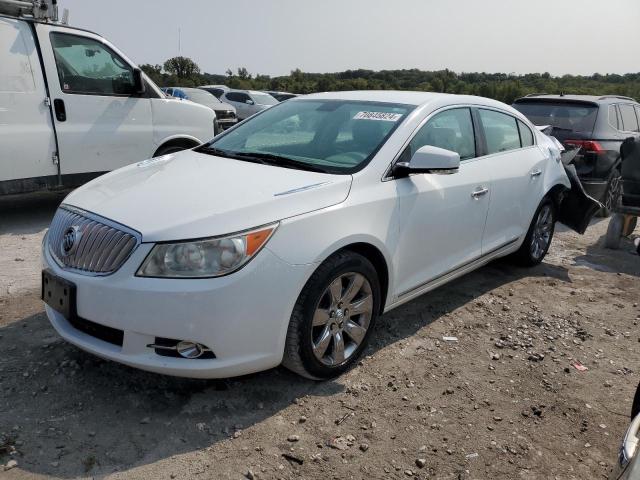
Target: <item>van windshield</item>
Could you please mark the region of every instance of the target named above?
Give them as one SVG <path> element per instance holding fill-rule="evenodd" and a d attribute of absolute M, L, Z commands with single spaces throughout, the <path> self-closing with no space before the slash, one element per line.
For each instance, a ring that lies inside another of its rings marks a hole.
<path fill-rule="evenodd" d="M 334 173 L 351 173 L 363 168 L 414 107 L 409 105 L 375 102 L 331 100 L 298 100 L 294 99 L 277 105 L 251 118 L 202 147 L 200 151 L 217 155 L 248 158 L 273 159 L 280 157 L 290 165 L 295 161 L 303 166 Z"/>
<path fill-rule="evenodd" d="M 596 104 L 577 102 L 560 101 L 556 102 L 548 101 L 518 101 L 512 106 L 522 113 L 534 124 L 540 126 L 549 125 L 553 127 L 552 135 L 556 137 L 561 141 L 575 135 L 590 137 L 594 129 L 598 108 Z"/>

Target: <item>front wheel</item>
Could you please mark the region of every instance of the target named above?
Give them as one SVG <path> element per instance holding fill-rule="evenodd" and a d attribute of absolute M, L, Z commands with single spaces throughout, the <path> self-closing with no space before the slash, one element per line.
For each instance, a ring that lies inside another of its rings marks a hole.
<path fill-rule="evenodd" d="M 534 266 L 540 264 L 548 251 L 552 241 L 555 228 L 556 216 L 556 210 L 553 201 L 546 197 L 541 203 L 535 213 L 524 241 L 520 248 L 514 255 L 514 259 L 520 264 L 524 266 Z"/>
<path fill-rule="evenodd" d="M 380 310 L 381 299 L 379 278 L 373 265 L 363 256 L 353 252 L 345 251 L 336 254 L 321 264 L 308 281 L 301 293 L 294 308 L 288 329 L 283 364 L 287 368 L 307 378 L 316 379 L 326 379 L 334 377 L 346 371 L 359 357 L 365 347 Z"/>

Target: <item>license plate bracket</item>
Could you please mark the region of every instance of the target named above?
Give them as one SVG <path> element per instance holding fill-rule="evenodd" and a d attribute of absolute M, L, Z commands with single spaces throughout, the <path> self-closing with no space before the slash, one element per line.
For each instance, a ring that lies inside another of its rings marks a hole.
<path fill-rule="evenodd" d="M 76 285 L 56 275 L 48 269 L 42 271 L 42 282 L 41 297 L 44 302 L 52 308 L 60 313 L 67 319 L 73 319 L 76 315 Z"/>

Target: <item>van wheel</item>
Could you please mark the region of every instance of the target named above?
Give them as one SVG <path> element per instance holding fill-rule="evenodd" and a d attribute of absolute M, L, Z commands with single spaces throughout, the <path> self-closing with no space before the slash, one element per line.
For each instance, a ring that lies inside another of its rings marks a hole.
<path fill-rule="evenodd" d="M 287 334 L 283 363 L 285 367 L 304 377 L 317 380 L 328 379 L 341 374 L 356 362 L 366 345 L 380 310 L 380 284 L 376 270 L 368 259 L 354 252 L 344 251 L 336 254 L 322 263 L 307 282 L 297 301 L 292 314 Z"/>
<path fill-rule="evenodd" d="M 525 266 L 534 266 L 540 264 L 544 258 L 551 244 L 554 234 L 556 218 L 556 210 L 554 202 L 548 198 L 544 198 L 535 213 L 523 243 L 519 249 L 513 255 L 513 259 L 519 264 Z"/>

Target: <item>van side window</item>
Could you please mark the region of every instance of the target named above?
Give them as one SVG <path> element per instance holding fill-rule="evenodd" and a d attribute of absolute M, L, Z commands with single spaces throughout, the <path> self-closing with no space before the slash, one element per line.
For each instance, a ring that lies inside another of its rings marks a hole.
<path fill-rule="evenodd" d="M 620 104 L 619 107 L 622 119 L 623 127 L 623 131 L 633 132 L 631 131 L 637 132 L 639 129 L 638 122 L 633 105 L 627 104 Z"/>
<path fill-rule="evenodd" d="M 486 139 L 488 154 L 492 154 L 520 148 L 520 137 L 515 117 L 492 110 L 479 109 L 479 114 L 484 130 Z"/>
<path fill-rule="evenodd" d="M 105 45 L 93 39 L 74 35 L 52 32 L 50 36 L 62 92 L 72 94 L 123 95 L 132 95 L 135 91 L 135 87 L 132 67 Z"/>
<path fill-rule="evenodd" d="M 455 108 L 437 114 L 428 121 L 418 132 L 413 138 L 403 153 L 399 161 L 409 161 L 415 152 L 423 146 L 429 145 L 457 152 L 462 160 L 473 158 L 476 156 L 475 145 L 475 138 L 470 108 Z"/>
<path fill-rule="evenodd" d="M 35 83 L 32 68 L 29 57 L 30 52 L 27 45 L 24 33 L 21 28 L 16 28 L 12 25 L 8 23 L 0 22 L 0 45 L 6 46 L 3 50 L 2 65 L 0 68 L 0 92 L 17 92 L 22 93 L 35 91 Z"/>
<path fill-rule="evenodd" d="M 522 121 L 518 120 L 518 127 L 520 134 L 521 146 L 524 147 L 534 146 L 534 139 L 533 134 L 530 128 L 525 124 Z"/>

